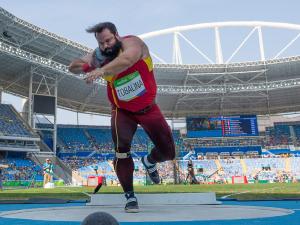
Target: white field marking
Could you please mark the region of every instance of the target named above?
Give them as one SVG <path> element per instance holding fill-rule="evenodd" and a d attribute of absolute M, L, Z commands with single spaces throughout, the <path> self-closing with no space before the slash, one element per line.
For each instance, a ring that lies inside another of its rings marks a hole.
<path fill-rule="evenodd" d="M 65 187 L 58 187 L 60 188 L 70 192 L 76 192 L 78 191 L 73 191 L 69 189 L 68 189 Z M 81 193 L 90 197 L 91 197 L 91 195 L 85 192 L 79 192 Z"/>
<path fill-rule="evenodd" d="M 222 196 L 221 199 L 225 199 L 229 197 L 234 195 L 238 195 L 250 192 L 251 191 L 243 191 L 245 192 L 241 192 L 233 193 L 229 195 Z M 279 187 L 275 187 L 271 188 L 263 189 L 260 191 L 271 190 L 278 188 L 281 188 Z"/>

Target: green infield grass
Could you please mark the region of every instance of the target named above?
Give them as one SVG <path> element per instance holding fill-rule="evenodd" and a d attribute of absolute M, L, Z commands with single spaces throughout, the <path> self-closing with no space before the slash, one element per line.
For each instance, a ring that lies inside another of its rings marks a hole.
<path fill-rule="evenodd" d="M 262 200 L 285 199 L 300 199 L 300 183 L 275 183 L 271 184 L 219 184 L 175 185 L 159 185 L 135 186 L 135 193 L 184 193 L 207 192 L 215 192 L 218 198 L 232 198 L 240 200 Z M 93 192 L 93 188 L 89 187 L 58 187 L 53 189 L 35 188 L 7 190 L 0 191 L 0 200 L 14 200 L 34 198 L 58 198 L 70 200 L 89 200 L 90 196 L 89 195 Z M 99 194 L 123 193 L 121 187 L 107 186 L 103 186 L 98 193 Z"/>

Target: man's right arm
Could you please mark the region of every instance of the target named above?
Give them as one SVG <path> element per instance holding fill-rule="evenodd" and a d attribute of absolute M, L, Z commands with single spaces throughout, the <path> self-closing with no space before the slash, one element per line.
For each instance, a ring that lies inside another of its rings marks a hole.
<path fill-rule="evenodd" d="M 93 63 L 93 53 L 91 53 L 79 59 L 75 59 L 70 63 L 69 67 L 69 71 L 75 74 L 86 73 L 91 71 L 95 69 L 96 68 L 92 65 Z"/>

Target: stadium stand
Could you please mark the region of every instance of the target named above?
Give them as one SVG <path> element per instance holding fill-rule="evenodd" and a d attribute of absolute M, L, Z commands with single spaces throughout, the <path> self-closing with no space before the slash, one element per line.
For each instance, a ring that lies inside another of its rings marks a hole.
<path fill-rule="evenodd" d="M 283 147 L 298 143 L 300 139 L 300 123 L 275 123 L 273 127 L 267 127 L 264 136 L 254 137 L 212 138 L 183 138 L 178 130 L 172 131 L 178 152 L 178 161 L 159 164 L 162 183 L 175 183 L 175 176 L 179 177 L 176 182 L 186 182 L 187 170 L 187 160 L 183 160 L 184 157 L 193 159 L 196 178 L 201 183 L 232 182 L 232 177 L 246 176 L 247 180 L 254 182 L 260 181 L 271 182 L 279 182 L 296 181 L 300 179 L 299 160 L 297 152 Z M 98 174 L 104 176 L 107 185 L 119 185 L 118 180 L 113 170 L 112 161 L 114 154 L 111 138 L 111 131 L 109 127 L 93 126 L 57 125 L 59 155 L 65 165 L 81 177 L 85 186 L 88 177 L 95 174 L 94 167 L 98 168 Z M 41 168 L 29 158 L 12 157 L 5 155 L 0 163 L 6 163 L 11 166 L 7 171 L 6 181 L 31 180 L 33 176 L 35 180 L 42 180 Z M 148 152 L 154 146 L 143 129 L 138 128 L 132 143 L 132 150 L 135 164 L 134 183 L 142 185 L 147 183 L 146 174 L 139 158 Z M 52 137 L 52 124 L 36 124 L 36 128 L 45 128 L 39 131 L 40 136 L 49 147 L 53 146 Z M 35 136 L 24 124 L 21 118 L 18 127 L 8 129 L 10 136 Z M 19 116 L 14 114 L 14 110 L 11 106 L 1 105 L 1 109 L 7 111 L 6 124 L 2 123 L 2 127 L 11 125 L 8 118 L 17 120 Z M 286 156 L 278 156 L 284 154 Z"/>
<path fill-rule="evenodd" d="M 270 182 L 277 182 L 285 173 L 286 179 L 297 179 L 300 173 L 297 169 L 297 158 L 293 157 L 288 162 L 285 157 L 279 157 L 275 155 L 278 154 L 288 153 L 285 149 L 277 150 L 270 149 L 262 154 L 263 148 L 270 146 L 283 146 L 288 144 L 294 139 L 293 134 L 298 139 L 300 128 L 299 124 L 293 124 L 275 123 L 274 127 L 268 127 L 264 135 L 266 136 L 252 137 L 216 138 L 194 138 L 192 139 L 184 138 L 180 135 L 179 130 L 173 131 L 173 136 L 179 152 L 177 168 L 172 162 L 167 164 L 163 163 L 158 166 L 161 172 L 162 181 L 167 183 L 174 182 L 174 170 L 178 173 L 180 182 L 185 182 L 187 167 L 187 160 L 180 160 L 185 157 L 192 158 L 195 166 L 197 179 L 203 182 L 231 182 L 232 177 L 237 176 L 246 176 L 248 180 L 267 180 Z M 99 167 L 99 173 L 105 175 L 106 179 L 108 185 L 118 185 L 118 181 L 113 170 L 111 161 L 114 157 L 113 150 L 113 145 L 111 141 L 111 131 L 109 127 L 58 125 L 58 136 L 59 144 L 61 144 L 59 154 L 65 164 L 69 166 L 73 171 L 77 171 L 82 178 L 86 180 L 89 175 L 95 175 L 94 166 Z M 153 145 L 144 131 L 139 128 L 134 137 L 132 145 L 132 150 L 135 163 L 135 171 L 134 178 L 136 184 L 144 184 L 146 181 L 144 169 L 139 160 Z M 48 134 L 44 133 L 43 140 Z M 93 151 L 97 153 L 91 155 Z"/>
<path fill-rule="evenodd" d="M 0 150 L 23 151 L 39 151 L 39 147 L 37 143 L 40 139 L 38 135 L 36 135 L 29 125 L 18 113 L 12 105 L 6 104 L 0 104 Z"/>
<path fill-rule="evenodd" d="M 4 180 L 8 182 L 17 182 L 34 180 L 37 181 L 42 181 L 43 179 L 42 169 L 40 165 L 38 165 L 28 158 L 27 159 L 24 155 L 24 158 L 19 156 L 21 154 L 13 156 L 9 156 L 9 157 L 4 159 L 0 159 L 0 164 L 8 165 L 8 169 L 4 169 Z"/>
<path fill-rule="evenodd" d="M 0 136 L 9 136 L 30 137 L 34 137 L 33 132 L 32 134 L 31 130 L 22 119 L 15 109 L 14 109 L 12 105 L 4 104 L 0 104 Z"/>
<path fill-rule="evenodd" d="M 91 144 L 85 134 L 83 129 L 81 128 L 69 127 L 65 127 L 63 128 L 59 128 L 57 132 L 57 133 L 59 137 L 64 143 L 64 144 L 70 148 L 72 148 L 84 150 L 88 150 L 91 146 Z"/>

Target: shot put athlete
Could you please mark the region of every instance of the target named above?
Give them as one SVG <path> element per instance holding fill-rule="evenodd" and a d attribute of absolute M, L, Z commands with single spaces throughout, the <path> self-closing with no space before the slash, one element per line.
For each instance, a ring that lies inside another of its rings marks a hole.
<path fill-rule="evenodd" d="M 175 147 L 172 135 L 171 130 L 155 101 L 157 88 L 153 70 L 153 65 L 148 48 L 144 42 L 136 36 L 131 35 L 122 37 L 118 34 L 117 30 L 114 24 L 110 22 L 103 22 L 87 29 L 87 32 L 93 33 L 98 43 L 98 47 L 91 53 L 82 58 L 73 60 L 69 67 L 70 71 L 77 74 L 82 73 L 87 73 L 85 81 L 90 83 L 101 77 L 107 81 L 107 94 L 112 106 L 111 117 L 112 138 L 115 146 L 115 153 L 114 168 L 125 194 L 127 200 L 125 208 L 125 212 L 138 212 L 139 209 L 137 199 L 134 194 L 133 181 L 134 162 L 130 153 L 131 143 L 134 135 L 137 129 L 138 124 L 143 128 L 154 144 L 154 147 L 148 155 L 144 156 L 141 160 L 153 183 L 158 184 L 160 180 L 156 165 L 157 163 L 174 159 L 175 155 Z"/>

